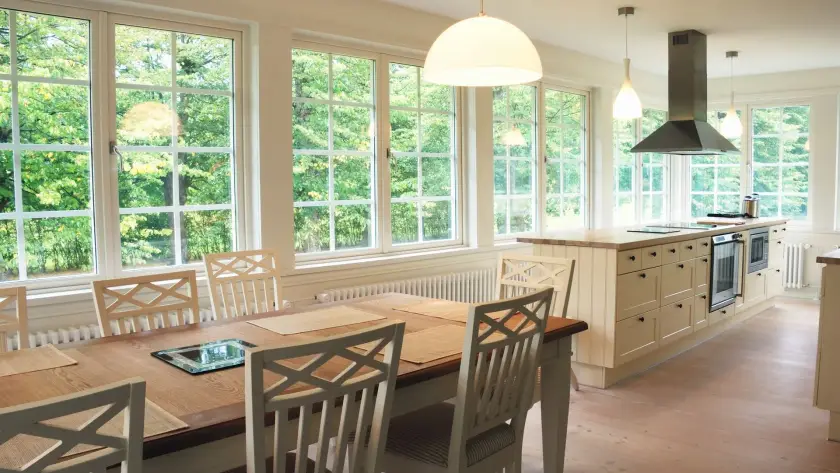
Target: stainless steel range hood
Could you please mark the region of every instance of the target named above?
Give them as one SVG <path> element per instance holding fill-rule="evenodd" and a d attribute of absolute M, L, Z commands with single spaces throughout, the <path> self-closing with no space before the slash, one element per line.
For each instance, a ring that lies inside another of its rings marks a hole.
<path fill-rule="evenodd" d="M 714 155 L 739 153 L 738 149 L 707 122 L 707 56 L 706 35 L 695 30 L 669 33 L 669 73 L 668 78 L 669 120 L 630 150 L 635 153 L 652 153 L 682 155 Z"/>

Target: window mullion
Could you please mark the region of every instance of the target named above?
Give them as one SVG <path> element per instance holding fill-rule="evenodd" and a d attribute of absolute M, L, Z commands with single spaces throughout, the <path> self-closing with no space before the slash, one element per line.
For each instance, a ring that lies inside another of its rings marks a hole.
<path fill-rule="evenodd" d="M 19 147 L 20 141 L 17 67 L 17 44 L 16 19 L 17 15 L 15 11 L 9 10 L 10 64 L 12 95 L 12 121 L 14 150 L 13 151 L 13 166 L 16 224 L 19 280 L 25 280 L 28 276 L 27 271 L 24 235 L 23 206 L 21 166 L 21 153 Z"/>

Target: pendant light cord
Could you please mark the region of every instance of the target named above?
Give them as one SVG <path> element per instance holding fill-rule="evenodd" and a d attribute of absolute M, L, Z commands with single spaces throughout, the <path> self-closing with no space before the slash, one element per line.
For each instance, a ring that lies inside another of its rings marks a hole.
<path fill-rule="evenodd" d="M 629 57 L 629 49 L 628 44 L 629 40 L 628 31 L 629 26 L 628 25 L 628 16 L 625 12 L 625 58 Z"/>
<path fill-rule="evenodd" d="M 480 6 L 480 11 L 479 16 L 485 16 L 484 5 L 484 0 L 479 0 Z"/>

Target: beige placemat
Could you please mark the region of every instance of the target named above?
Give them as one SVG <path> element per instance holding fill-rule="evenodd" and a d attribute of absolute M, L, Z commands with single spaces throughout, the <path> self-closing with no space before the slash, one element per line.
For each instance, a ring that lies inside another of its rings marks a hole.
<path fill-rule="evenodd" d="M 279 316 L 250 321 L 248 323 L 282 335 L 290 335 L 355 324 L 386 319 L 380 315 L 345 306 L 339 306 L 326 309 L 296 314 Z"/>
<path fill-rule="evenodd" d="M 468 320 L 470 304 L 459 302 L 433 299 L 423 300 L 423 301 L 392 308 L 395 310 L 423 315 L 438 318 L 464 323 Z M 488 314 L 493 319 L 498 320 L 506 315 L 508 311 L 500 311 Z"/>
<path fill-rule="evenodd" d="M 0 446 L 0 468 L 18 469 L 54 445 L 57 441 L 26 435 L 18 435 Z M 145 409 L 144 438 L 155 436 L 187 428 L 187 424 L 183 422 L 151 401 L 146 398 Z M 45 424 L 59 427 L 77 429 L 107 407 L 103 407 L 78 413 L 44 422 Z M 120 413 L 98 430 L 99 434 L 118 436 L 123 435 L 123 413 Z M 67 459 L 103 448 L 80 443 L 61 458 Z"/>
<path fill-rule="evenodd" d="M 444 325 L 409 333 L 404 336 L 400 359 L 412 363 L 421 364 L 462 353 L 466 331 L 465 327 L 450 325 Z M 377 342 L 373 342 L 357 346 L 357 348 L 367 351 L 374 347 Z"/>
<path fill-rule="evenodd" d="M 45 345 L 40 347 L 1 353 L 0 356 L 0 377 L 45 370 L 77 364 L 77 361 L 62 352 L 52 345 Z"/>

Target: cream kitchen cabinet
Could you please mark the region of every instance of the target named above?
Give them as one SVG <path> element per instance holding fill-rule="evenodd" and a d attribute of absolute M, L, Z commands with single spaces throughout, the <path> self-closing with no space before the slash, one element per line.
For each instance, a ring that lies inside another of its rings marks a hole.
<path fill-rule="evenodd" d="M 663 250 L 662 265 L 672 263 L 679 261 L 679 244 L 677 243 L 668 244 L 662 245 Z"/>
<path fill-rule="evenodd" d="M 737 310 L 735 306 L 731 304 L 731 306 L 711 312 L 707 316 L 709 325 L 712 326 L 718 323 L 726 320 L 734 316 Z"/>
<path fill-rule="evenodd" d="M 658 267 L 618 276 L 616 287 L 616 320 L 619 321 L 658 308 L 661 302 L 661 295 L 662 268 Z"/>
<path fill-rule="evenodd" d="M 697 240 L 698 242 L 698 256 L 711 255 L 712 243 L 710 238 L 702 238 Z"/>
<path fill-rule="evenodd" d="M 767 269 L 747 274 L 743 284 L 744 290 L 743 298 L 744 300 L 744 307 L 749 307 L 758 303 L 766 299 L 766 283 L 768 271 Z"/>
<path fill-rule="evenodd" d="M 700 294 L 708 291 L 710 280 L 710 256 L 702 256 L 694 260 L 694 286 L 695 294 Z"/>
<path fill-rule="evenodd" d="M 641 249 L 635 249 L 633 250 L 623 251 L 618 253 L 617 266 L 617 270 L 618 274 L 623 274 L 640 270 L 642 269 L 642 253 Z"/>
<path fill-rule="evenodd" d="M 774 269 L 768 269 L 766 279 L 766 296 L 769 298 L 781 295 L 784 291 L 784 271 L 780 268 L 776 268 Z"/>
<path fill-rule="evenodd" d="M 656 309 L 621 321 L 616 323 L 615 332 L 615 351 L 616 365 L 620 365 L 657 349 L 659 345 L 658 334 L 658 317 L 661 309 Z"/>
<path fill-rule="evenodd" d="M 840 249 L 818 257 L 816 262 L 825 264 L 822 270 L 817 358 L 814 391 L 814 405 L 818 408 L 830 411 L 827 437 L 831 440 L 840 441 L 840 376 L 837 375 L 840 370 L 840 343 L 836 343 L 840 336 L 840 278 Z"/>
<path fill-rule="evenodd" d="M 709 302 L 707 294 L 700 294 L 695 296 L 693 311 L 693 326 L 695 332 L 703 329 L 709 326 Z"/>
<path fill-rule="evenodd" d="M 697 240 L 687 240 L 689 241 L 680 242 L 678 245 L 679 257 L 679 261 L 683 261 L 695 258 L 698 254 L 698 244 Z"/>
<path fill-rule="evenodd" d="M 660 345 L 671 343 L 690 334 L 694 331 L 693 322 L 694 297 L 690 298 L 667 305 L 663 305 L 660 311 L 658 322 L 659 328 L 659 341 Z"/>
<path fill-rule="evenodd" d="M 769 249 L 768 254 L 768 267 L 773 268 L 780 268 L 782 264 L 784 248 L 783 240 L 771 240 Z"/>
<path fill-rule="evenodd" d="M 694 280 L 695 274 L 694 270 L 695 260 L 688 260 L 662 266 L 661 271 L 661 294 L 663 306 L 693 296 L 695 287 Z"/>
<path fill-rule="evenodd" d="M 646 269 L 661 266 L 662 262 L 663 249 L 662 246 L 656 246 L 652 247 L 642 248 L 642 269 Z"/>

